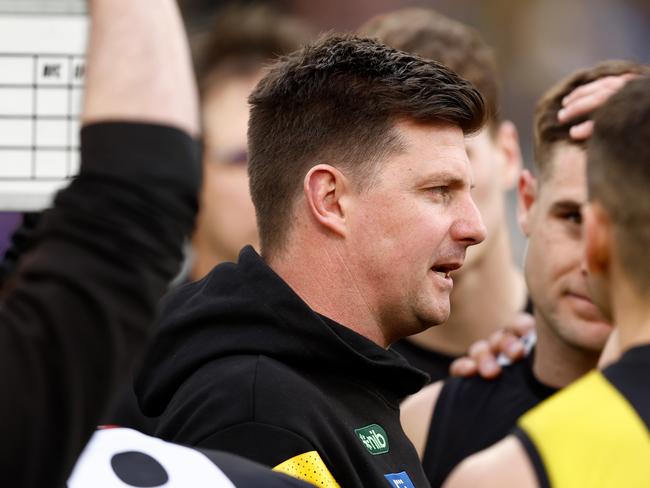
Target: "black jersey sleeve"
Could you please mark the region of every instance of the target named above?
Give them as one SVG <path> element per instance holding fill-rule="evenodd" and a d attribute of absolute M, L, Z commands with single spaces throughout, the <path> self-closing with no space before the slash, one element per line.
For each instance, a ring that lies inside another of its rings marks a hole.
<path fill-rule="evenodd" d="M 181 263 L 183 238 L 191 230 L 197 207 L 196 195 L 200 179 L 198 153 L 196 143 L 183 132 L 169 127 L 131 123 L 102 123 L 82 129 L 82 166 L 79 176 L 56 197 L 54 207 L 44 214 L 32 236 L 29 252 L 22 256 L 10 283 L 10 292 L 0 304 L 0 432 L 0 471 L 12 486 L 62 486 L 84 445 L 91 435 L 113 392 L 145 344 L 149 327 L 154 319 L 157 303 Z"/>
<path fill-rule="evenodd" d="M 650 355 L 650 345 L 646 345 L 633 348 L 625 352 L 622 359 L 604 369 L 603 375 L 616 389 L 620 391 L 646 425 L 650 432 L 650 390 L 646 386 L 648 366 Z"/>
<path fill-rule="evenodd" d="M 540 488 L 552 488 L 541 457 L 535 445 L 525 431 L 518 427 L 514 427 L 512 433 L 522 445 L 528 456 L 534 469 Z"/>

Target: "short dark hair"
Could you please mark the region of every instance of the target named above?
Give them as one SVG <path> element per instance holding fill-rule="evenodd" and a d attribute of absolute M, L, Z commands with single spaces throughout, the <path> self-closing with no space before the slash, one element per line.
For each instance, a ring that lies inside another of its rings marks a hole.
<path fill-rule="evenodd" d="M 288 54 L 296 50 L 312 38 L 312 28 L 303 21 L 280 12 L 268 6 L 256 5 L 240 6 L 234 5 L 221 8 L 215 15 L 215 20 L 209 30 L 192 36 L 192 51 L 198 84 L 202 93 L 211 87 L 215 77 L 246 76 L 253 74 L 282 55 Z"/>
<path fill-rule="evenodd" d="M 248 132 L 250 189 L 257 216 L 258 226 L 263 253 L 270 253 L 284 246 L 290 226 L 294 201 L 301 189 L 304 176 L 310 167 L 319 162 L 327 162 L 352 171 L 359 189 L 364 189 L 382 158 L 400 148 L 393 129 L 396 122 L 403 119 L 424 123 L 444 123 L 458 126 L 467 134 L 482 128 L 485 116 L 484 102 L 479 92 L 470 84 L 442 65 L 386 46 L 374 40 L 348 36 L 329 35 L 279 61 L 260 82 L 250 97 L 251 113 Z"/>
<path fill-rule="evenodd" d="M 588 114 L 580 118 L 564 123 L 558 121 L 558 113 L 562 106 L 562 99 L 578 87 L 607 76 L 621 75 L 627 73 L 646 74 L 650 73 L 648 66 L 628 61 L 618 60 L 602 62 L 590 68 L 578 70 L 556 84 L 544 93 L 537 103 L 534 120 L 534 160 L 537 173 L 544 179 L 549 173 L 549 162 L 552 158 L 554 148 L 559 143 L 571 144 L 584 148 L 585 142 L 576 141 L 570 137 L 570 127 L 591 118 L 592 114 Z"/>
<path fill-rule="evenodd" d="M 650 78 L 644 77 L 631 81 L 611 98 L 594 114 L 595 128 L 587 147 L 589 199 L 599 201 L 613 220 L 616 239 L 616 252 L 625 273 L 644 295 L 650 293 L 650 260 L 648 253 L 650 244 Z"/>
<path fill-rule="evenodd" d="M 485 42 L 477 30 L 428 8 L 406 8 L 375 16 L 358 29 L 360 35 L 375 38 L 394 48 L 440 62 L 473 84 L 479 91 L 485 100 L 490 127 L 494 129 L 500 120 L 499 115 L 499 87 L 497 66 L 495 53 Z"/>

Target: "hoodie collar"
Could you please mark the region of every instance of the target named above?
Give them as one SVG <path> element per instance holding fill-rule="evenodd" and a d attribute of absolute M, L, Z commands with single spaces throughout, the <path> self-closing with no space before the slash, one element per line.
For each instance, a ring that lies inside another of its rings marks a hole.
<path fill-rule="evenodd" d="M 310 340 L 304 343 L 314 357 L 326 356 L 329 360 L 338 363 L 340 371 L 355 371 L 374 383 L 387 394 L 397 400 L 416 392 L 428 381 L 428 375 L 411 366 L 399 353 L 385 349 L 349 328 L 311 309 L 285 281 L 270 268 L 259 254 L 250 246 L 246 246 L 241 252 L 239 258 L 239 270 L 265 306 L 269 307 L 280 321 L 289 324 L 303 324 L 302 330 L 309 333 Z"/>

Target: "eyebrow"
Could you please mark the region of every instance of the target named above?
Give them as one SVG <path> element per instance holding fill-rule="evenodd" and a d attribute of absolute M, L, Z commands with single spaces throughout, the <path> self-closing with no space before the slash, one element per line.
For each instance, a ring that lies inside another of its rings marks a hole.
<path fill-rule="evenodd" d="M 581 209 L 586 202 L 581 202 L 574 200 L 564 199 L 566 200 L 561 200 L 554 202 L 551 206 L 552 211 L 574 211 L 577 209 Z"/>
<path fill-rule="evenodd" d="M 474 185 L 473 181 L 466 181 L 465 179 L 457 177 L 457 174 L 448 171 L 432 172 L 421 179 L 421 184 L 429 183 L 434 182 L 439 183 L 443 183 L 446 185 L 454 187 L 459 187 L 466 186 L 473 187 Z"/>

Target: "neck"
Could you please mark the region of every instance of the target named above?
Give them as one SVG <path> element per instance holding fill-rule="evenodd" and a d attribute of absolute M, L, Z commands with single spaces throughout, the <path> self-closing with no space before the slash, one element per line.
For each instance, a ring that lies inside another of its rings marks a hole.
<path fill-rule="evenodd" d="M 624 352 L 633 347 L 650 344 L 650 308 L 648 305 L 648 297 L 639 297 L 637 293 L 629 283 L 622 280 L 617 280 L 621 283 L 615 288 L 613 284 L 611 288 L 616 290 L 613 300 L 613 318 L 619 332 L 619 341 L 621 352 Z"/>
<path fill-rule="evenodd" d="M 600 356 L 600 352 L 575 347 L 562 340 L 558 335 L 548 324 L 542 315 L 537 310 L 535 314 L 537 337 L 533 367 L 534 376 L 544 384 L 557 388 L 563 388 L 596 367 Z"/>
<path fill-rule="evenodd" d="M 290 250 L 266 258 L 267 263 L 293 290 L 312 310 L 333 320 L 374 342 L 381 347 L 386 348 L 393 340 L 386 335 L 373 317 L 372 310 L 355 284 L 354 278 L 342 256 L 333 247 L 329 248 L 304 242 L 296 242 Z"/>
<path fill-rule="evenodd" d="M 452 312 L 448 321 L 409 338 L 413 342 L 424 348 L 454 356 L 465 354 L 472 343 L 486 338 L 494 331 L 507 325 L 517 313 L 523 309 L 526 301 L 526 288 L 522 273 L 513 263 L 507 230 L 503 227 L 495 236 L 489 252 L 455 283 L 451 298 L 451 306 Z M 494 282 L 499 286 L 485 286 Z"/>

